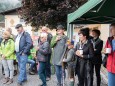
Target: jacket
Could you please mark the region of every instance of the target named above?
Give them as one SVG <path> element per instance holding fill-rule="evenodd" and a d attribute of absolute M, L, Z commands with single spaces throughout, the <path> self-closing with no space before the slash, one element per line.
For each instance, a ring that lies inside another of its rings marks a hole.
<path fill-rule="evenodd" d="M 51 33 L 48 33 L 47 39 L 47 43 L 48 41 L 50 45 L 52 38 L 53 37 Z M 49 54 L 53 53 L 52 52 L 51 46 L 49 49 Z"/>
<path fill-rule="evenodd" d="M 49 48 L 50 47 L 48 42 L 43 42 L 45 43 L 40 42 L 38 46 L 39 46 L 39 50 L 37 52 L 37 60 L 42 62 L 46 62 L 48 60 Z"/>
<path fill-rule="evenodd" d="M 52 34 L 50 33 L 48 33 L 47 37 L 47 41 L 50 45 L 52 38 Z M 49 49 L 49 54 L 53 53 L 52 52 L 51 46 Z M 38 45 L 40 41 L 40 37 L 38 40 Z"/>
<path fill-rule="evenodd" d="M 32 45 L 32 40 L 29 33 L 27 32 L 23 32 L 23 33 L 20 39 L 19 46 L 19 53 L 22 54 L 23 53 L 29 55 L 30 53 L 30 49 Z"/>
<path fill-rule="evenodd" d="M 65 47 L 65 45 L 68 39 L 68 37 L 64 35 L 62 36 L 60 40 L 56 42 L 56 39 L 57 35 L 53 37 L 51 42 L 51 46 L 53 49 L 53 53 L 52 62 L 54 65 L 58 65 L 61 66 L 63 55 L 63 54 L 65 50 L 66 45 Z"/>
<path fill-rule="evenodd" d="M 76 69 L 75 69 L 77 74 L 77 72 L 80 72 L 80 76 L 84 76 L 84 72 L 85 70 L 86 72 L 85 73 L 87 73 L 91 71 L 91 67 L 90 63 L 91 65 L 91 60 L 94 56 L 94 52 L 93 45 L 90 41 L 88 41 L 84 44 L 83 51 L 83 57 L 82 58 L 76 55 L 77 62 L 76 65 Z M 79 42 L 76 46 L 76 47 L 75 51 L 79 50 L 80 46 Z M 90 68 L 89 69 L 89 70 L 86 69 Z"/>
<path fill-rule="evenodd" d="M 109 37 L 106 43 L 105 48 L 111 48 L 112 50 L 111 49 L 111 54 L 108 54 L 107 63 L 106 67 L 108 71 L 108 72 L 115 73 L 115 51 L 113 51 L 112 47 L 112 43 L 113 37 Z"/>
<path fill-rule="evenodd" d="M 5 55 L 6 58 L 5 59 L 9 60 L 16 59 L 15 52 L 14 54 L 15 49 L 15 45 L 13 39 L 8 39 L 5 43 L 5 41 L 4 39 L 1 43 L 1 49 L 0 47 L 1 54 Z"/>
<path fill-rule="evenodd" d="M 94 57 L 92 59 L 92 63 L 95 64 L 101 64 L 102 62 L 102 56 L 101 52 L 103 48 L 103 41 L 99 38 L 95 39 L 92 39 L 92 41 L 94 49 L 97 49 L 95 50 L 94 51 Z"/>
<path fill-rule="evenodd" d="M 66 49 L 66 50 L 63 54 L 63 58 L 65 61 L 66 63 L 67 61 L 67 65 L 73 67 L 71 66 L 75 66 L 75 60 L 76 62 L 75 55 L 73 47 L 72 49 Z"/>

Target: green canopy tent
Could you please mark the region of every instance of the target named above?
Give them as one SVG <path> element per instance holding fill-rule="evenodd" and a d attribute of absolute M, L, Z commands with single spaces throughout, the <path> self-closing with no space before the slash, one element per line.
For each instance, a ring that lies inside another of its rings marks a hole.
<path fill-rule="evenodd" d="M 68 21 L 67 19 L 68 25 L 68 34 L 71 39 L 72 36 L 72 31 L 73 33 L 72 28 L 71 30 L 73 24 L 108 24 L 114 22 L 115 22 L 115 11 L 113 10 L 115 7 L 115 0 L 90 0 L 87 2 L 79 8 L 74 12 L 70 14 L 68 14 Z"/>

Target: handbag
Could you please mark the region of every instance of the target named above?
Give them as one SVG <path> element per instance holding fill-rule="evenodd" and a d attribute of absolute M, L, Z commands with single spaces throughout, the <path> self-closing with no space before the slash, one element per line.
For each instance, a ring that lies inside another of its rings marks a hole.
<path fill-rule="evenodd" d="M 107 61 L 108 55 L 109 54 L 105 54 L 105 56 L 104 56 L 102 61 L 102 65 L 106 68 Z"/>

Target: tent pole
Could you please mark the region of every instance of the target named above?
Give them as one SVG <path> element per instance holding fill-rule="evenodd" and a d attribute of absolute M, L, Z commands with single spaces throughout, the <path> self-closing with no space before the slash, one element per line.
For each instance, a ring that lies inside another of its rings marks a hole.
<path fill-rule="evenodd" d="M 73 24 L 67 24 L 67 35 L 70 40 L 74 39 L 73 38 Z"/>

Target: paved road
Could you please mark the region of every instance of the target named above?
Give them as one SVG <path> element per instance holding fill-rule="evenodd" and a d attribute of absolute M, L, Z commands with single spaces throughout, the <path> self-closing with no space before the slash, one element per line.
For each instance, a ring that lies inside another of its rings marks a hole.
<path fill-rule="evenodd" d="M 41 84 L 41 82 L 38 76 L 39 75 L 30 75 L 28 74 L 28 81 L 26 84 L 25 82 L 23 86 L 39 86 L 37 85 Z M 56 82 L 57 84 L 56 80 L 56 76 L 54 75 L 52 75 L 51 80 L 47 82 L 48 86 L 56 86 Z M 2 75 L 1 70 L 1 63 L 0 65 L 0 86 L 7 86 L 9 85 L 6 85 L 2 84 L 2 81 L 4 77 L 4 75 Z M 9 86 L 17 86 L 17 82 L 16 84 L 17 80 L 17 76 L 15 76 L 14 79 L 14 83 L 10 85 Z M 106 83 L 102 77 L 102 82 L 101 86 L 107 86 Z M 69 86 L 69 83 L 67 82 L 69 82 L 66 78 L 66 86 Z M 77 86 L 77 78 L 76 76 L 76 81 L 75 86 Z M 95 80 L 94 82 L 94 86 L 97 86 L 95 84 Z M 28 69 L 27 72 L 28 73 Z"/>

